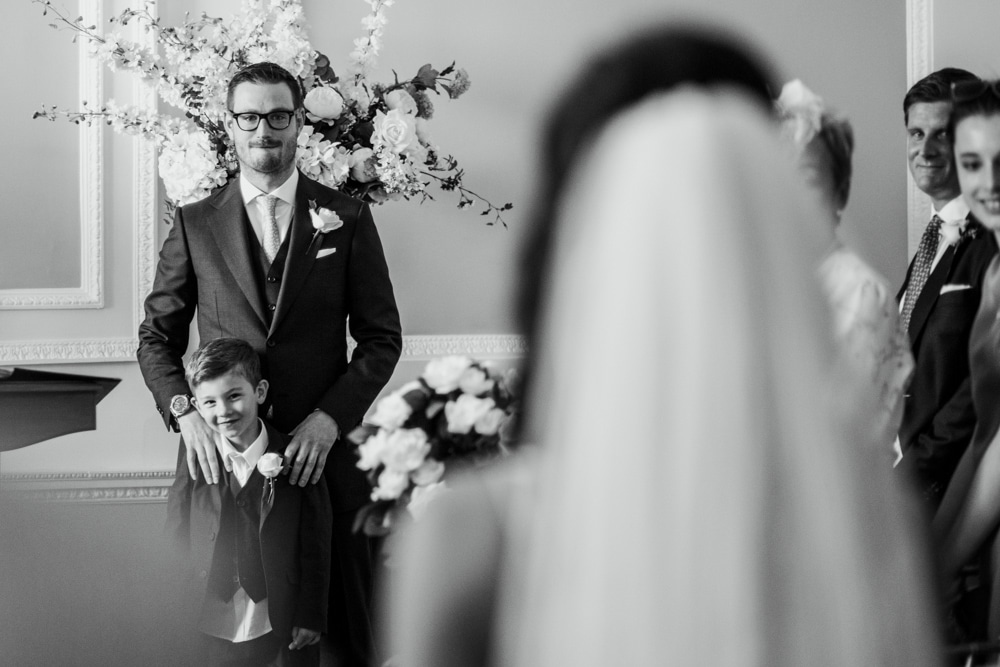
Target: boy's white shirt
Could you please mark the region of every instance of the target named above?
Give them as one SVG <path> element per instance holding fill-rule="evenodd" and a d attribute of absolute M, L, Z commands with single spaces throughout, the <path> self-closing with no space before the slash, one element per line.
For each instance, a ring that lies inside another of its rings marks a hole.
<path fill-rule="evenodd" d="M 242 587 L 239 587 L 229 602 L 213 601 L 206 599 L 202 614 L 201 631 L 207 634 L 236 643 L 251 640 L 262 636 L 272 631 L 268 613 L 267 597 L 255 604 Z M 232 469 L 241 488 L 245 486 L 260 457 L 266 451 L 268 444 L 267 431 L 262 421 L 258 420 L 261 430 L 260 435 L 244 452 L 240 452 L 222 434 L 216 433 L 216 446 L 222 458 L 232 461 Z"/>

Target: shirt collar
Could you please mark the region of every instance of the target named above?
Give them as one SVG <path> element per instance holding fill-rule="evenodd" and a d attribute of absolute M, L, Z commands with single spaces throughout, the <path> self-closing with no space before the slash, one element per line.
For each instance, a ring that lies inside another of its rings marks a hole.
<path fill-rule="evenodd" d="M 258 419 L 261 430 L 259 435 L 255 440 L 245 451 L 241 452 L 234 447 L 225 437 L 220 434 L 216 437 L 220 453 L 224 459 L 233 455 L 242 457 L 246 461 L 248 470 L 253 470 L 256 466 L 260 457 L 265 453 L 268 445 L 268 441 L 267 430 L 262 421 Z"/>
<path fill-rule="evenodd" d="M 270 194 L 275 196 L 290 205 L 294 204 L 296 191 L 299 178 L 298 170 L 294 169 L 288 179 L 277 188 L 269 193 L 265 193 L 250 182 L 241 171 L 239 179 L 241 192 L 244 205 L 247 205 L 258 196 Z"/>
<path fill-rule="evenodd" d="M 964 231 L 968 221 L 968 217 L 970 210 L 963 197 L 960 195 L 949 202 L 939 210 L 934 210 L 934 214 L 941 218 L 944 224 L 958 225 L 959 229 Z"/>

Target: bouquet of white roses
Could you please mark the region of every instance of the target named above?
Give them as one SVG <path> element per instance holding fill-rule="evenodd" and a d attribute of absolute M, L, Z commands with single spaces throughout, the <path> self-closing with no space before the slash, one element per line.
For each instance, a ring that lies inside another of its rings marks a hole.
<path fill-rule="evenodd" d="M 360 469 L 367 471 L 373 487 L 372 502 L 359 512 L 354 526 L 370 535 L 383 535 L 391 531 L 403 511 L 417 518 L 431 499 L 445 490 L 445 476 L 456 468 L 482 465 L 506 454 L 517 408 L 515 373 L 501 375 L 486 365 L 462 356 L 451 356 L 432 360 L 421 376 L 380 400 L 370 423 L 357 428 L 349 437 L 358 447 Z"/>
<path fill-rule="evenodd" d="M 442 153 L 430 139 L 427 125 L 434 112 L 431 93 L 457 98 L 470 87 L 468 73 L 452 64 L 438 71 L 429 64 L 420 67 L 413 78 L 385 83 L 370 83 L 368 76 L 378 54 L 386 21 L 385 11 L 395 0 L 366 0 L 372 11 L 362 20 L 366 33 L 355 41 L 346 76 L 337 76 L 327 57 L 313 49 L 306 35 L 304 14 L 299 0 L 244 0 L 241 12 L 229 22 L 203 14 L 176 27 L 163 26 L 149 8 L 125 10 L 110 20 L 111 30 L 103 33 L 80 17 L 73 19 L 57 10 L 49 0 L 33 0 L 55 17 L 52 27 L 69 29 L 92 44 L 93 54 L 111 69 L 132 72 L 154 86 L 162 101 L 182 112 L 183 117 L 118 105 L 113 99 L 98 107 L 85 104 L 83 110 L 71 111 L 43 106 L 35 118 L 64 118 L 76 123 L 105 122 L 118 132 L 145 137 L 156 142 L 159 150 L 159 173 L 164 183 L 169 209 L 201 199 L 238 173 L 235 153 L 224 129 L 226 88 L 231 75 L 246 65 L 266 60 L 281 65 L 304 83 L 306 122 L 298 138 L 297 165 L 308 177 L 373 204 L 400 198 L 432 199 L 429 185 L 458 194 L 460 209 L 480 201 L 486 206 L 480 215 L 491 216 L 487 224 L 504 223 L 502 213 L 513 207 L 509 203 L 497 206 L 463 185 L 464 172 L 453 157 Z M 119 31 L 135 21 L 156 40 L 153 48 L 123 38 Z"/>

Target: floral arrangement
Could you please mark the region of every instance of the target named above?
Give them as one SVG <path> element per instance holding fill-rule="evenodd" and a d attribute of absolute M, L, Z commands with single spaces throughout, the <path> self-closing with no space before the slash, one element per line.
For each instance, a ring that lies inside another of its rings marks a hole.
<path fill-rule="evenodd" d="M 103 33 L 79 17 L 73 19 L 57 10 L 49 0 L 32 0 L 43 6 L 43 15 L 54 15 L 53 28 L 70 30 L 92 44 L 92 53 L 112 70 L 132 72 L 154 86 L 161 100 L 183 113 L 183 118 L 109 101 L 96 108 L 85 102 L 81 111 L 71 111 L 45 106 L 34 117 L 54 120 L 61 117 L 75 123 L 107 122 L 116 132 L 145 137 L 156 142 L 159 151 L 158 168 L 165 187 L 168 209 L 199 200 L 237 174 L 238 162 L 224 129 L 227 82 L 241 67 L 266 60 L 280 65 L 304 82 L 306 122 L 298 138 L 297 165 L 308 177 L 375 205 L 391 199 L 433 199 L 429 186 L 457 194 L 459 209 L 483 203 L 487 224 L 504 223 L 502 213 L 513 208 L 509 202 L 498 207 L 463 184 L 464 173 L 453 156 L 442 153 L 433 143 L 427 129 L 435 108 L 430 93 L 456 99 L 470 88 L 469 74 L 452 64 L 440 70 L 424 64 L 411 79 L 380 84 L 368 80 L 381 46 L 388 9 L 396 0 L 365 0 L 372 9 L 362 21 L 366 33 L 355 41 L 346 76 L 337 76 L 326 56 L 313 49 L 306 35 L 304 13 L 299 0 L 243 0 L 241 11 L 229 22 L 203 14 L 176 27 L 163 26 L 148 8 L 125 10 L 110 20 L 110 31 Z M 134 21 L 154 36 L 160 52 L 123 38 L 119 32 Z"/>
<path fill-rule="evenodd" d="M 367 471 L 373 487 L 372 502 L 359 512 L 354 526 L 370 535 L 386 535 L 405 514 L 418 518 L 431 500 L 446 490 L 445 478 L 449 470 L 485 464 L 501 457 L 508 451 L 518 403 L 516 372 L 501 375 L 486 365 L 462 356 L 450 356 L 432 360 L 420 377 L 381 399 L 369 423 L 353 431 L 348 438 L 358 446 L 358 468 Z"/>

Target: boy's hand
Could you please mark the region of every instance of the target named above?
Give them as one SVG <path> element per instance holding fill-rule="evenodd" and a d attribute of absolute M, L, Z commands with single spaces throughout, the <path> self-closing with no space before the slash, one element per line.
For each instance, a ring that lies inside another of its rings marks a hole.
<path fill-rule="evenodd" d="M 206 423 L 198 411 L 194 410 L 177 419 L 186 451 L 186 457 L 190 475 L 196 481 L 199 467 L 207 482 L 213 485 L 219 481 L 220 475 L 217 458 L 215 454 L 215 434 Z"/>
<path fill-rule="evenodd" d="M 320 641 L 320 632 L 294 626 L 292 634 L 293 640 L 288 648 L 294 650 L 310 645 L 315 644 Z"/>
<path fill-rule="evenodd" d="M 307 416 L 292 432 L 293 437 L 285 451 L 285 458 L 292 462 L 289 480 L 290 484 L 304 487 L 310 482 L 314 484 L 320 480 L 328 455 L 339 435 L 339 429 L 335 420 L 323 411 L 317 409 Z"/>

